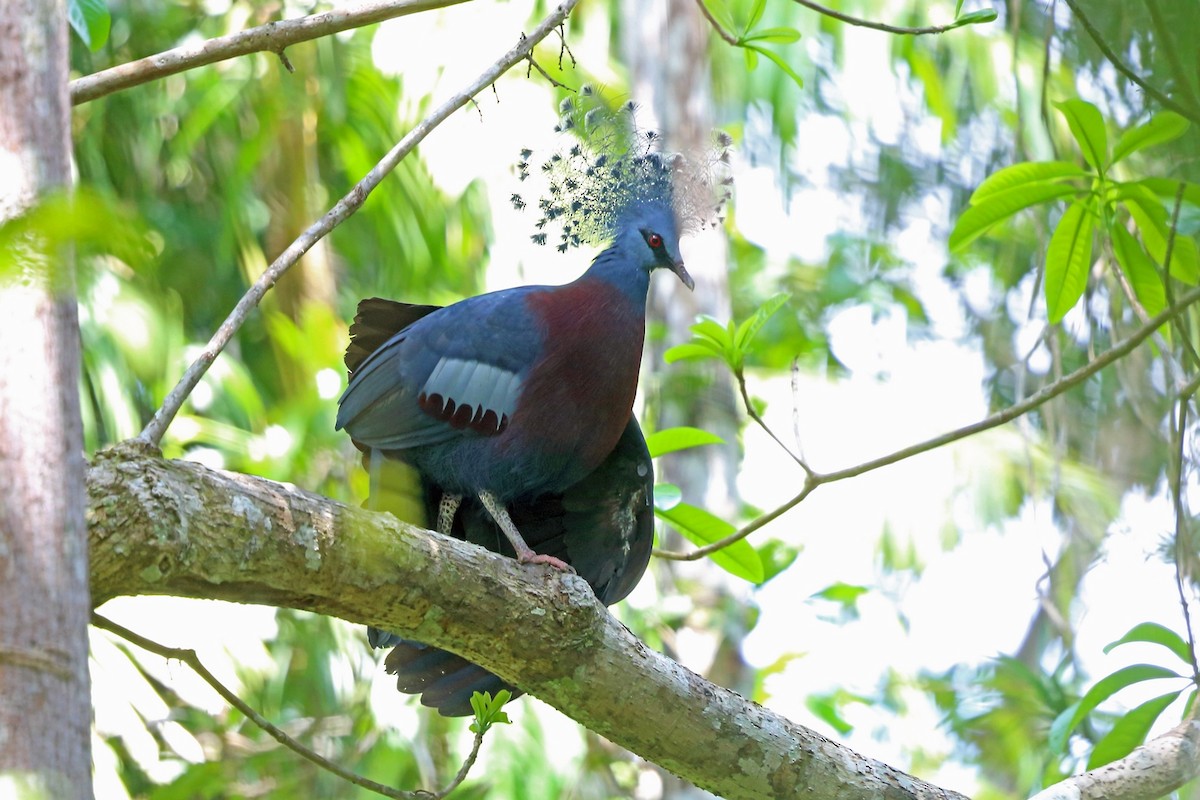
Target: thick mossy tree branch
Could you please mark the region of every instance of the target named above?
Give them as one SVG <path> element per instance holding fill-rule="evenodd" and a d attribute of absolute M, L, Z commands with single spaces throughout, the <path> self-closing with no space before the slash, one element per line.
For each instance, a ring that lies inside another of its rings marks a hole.
<path fill-rule="evenodd" d="M 88 472 L 89 518 L 93 600 L 97 605 L 117 595 L 160 594 L 286 606 L 371 624 L 463 654 L 556 707 L 594 731 L 698 785 L 727 798 L 771 798 L 802 795 L 811 798 L 961 798 L 856 753 L 709 682 L 645 646 L 598 603 L 583 579 L 544 568 L 523 567 L 510 559 L 279 483 L 159 458 L 153 448 L 128 443 L 98 456 Z"/>

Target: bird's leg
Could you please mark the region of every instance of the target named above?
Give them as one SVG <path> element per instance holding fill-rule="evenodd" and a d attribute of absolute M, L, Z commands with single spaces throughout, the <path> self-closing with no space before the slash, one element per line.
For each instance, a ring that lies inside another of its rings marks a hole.
<path fill-rule="evenodd" d="M 379 506 L 380 484 L 380 477 L 384 460 L 383 452 L 375 448 L 371 448 L 368 458 L 368 474 L 369 478 L 368 497 L 365 506 L 368 510 L 377 511 Z"/>
<path fill-rule="evenodd" d="M 437 525 L 437 532 L 450 537 L 452 530 L 454 517 L 463 499 L 461 495 L 456 495 L 448 493 L 444 493 L 440 499 L 438 508 Z"/>
<path fill-rule="evenodd" d="M 574 573 L 575 571 L 569 564 L 553 556 L 537 553 L 528 546 L 512 521 L 505 507 L 490 491 L 479 491 L 478 497 L 490 515 L 500 528 L 513 547 L 519 563 L 546 564 L 563 571 Z"/>

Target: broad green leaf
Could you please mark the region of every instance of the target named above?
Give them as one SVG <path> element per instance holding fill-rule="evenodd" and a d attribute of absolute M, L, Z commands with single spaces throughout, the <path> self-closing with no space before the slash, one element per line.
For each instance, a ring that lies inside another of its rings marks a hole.
<path fill-rule="evenodd" d="M 785 44 L 789 44 L 798 41 L 801 37 L 800 32 L 794 29 L 786 27 L 775 27 L 756 30 L 746 35 L 743 39 L 744 42 L 761 41 Z"/>
<path fill-rule="evenodd" d="M 1156 197 L 1129 197 L 1124 200 L 1124 205 L 1129 212 L 1138 228 L 1147 251 L 1161 265 L 1166 259 L 1169 232 L 1167 212 Z M 1169 271 L 1172 277 L 1193 285 L 1200 283 L 1200 254 L 1193 239 L 1185 235 L 1177 235 L 1174 240 Z"/>
<path fill-rule="evenodd" d="M 1097 743 L 1088 760 L 1087 769 L 1091 770 L 1123 757 L 1127 755 L 1143 743 L 1149 730 L 1160 715 L 1183 691 L 1177 690 L 1149 700 L 1131 710 L 1118 720 L 1110 731 Z"/>
<path fill-rule="evenodd" d="M 729 349 L 732 344 L 732 339 L 727 328 L 711 317 L 703 316 L 689 328 L 697 336 L 706 338 L 723 348 Z"/>
<path fill-rule="evenodd" d="M 793 564 L 800 552 L 800 548 L 786 543 L 778 539 L 770 539 L 757 548 L 758 553 L 764 569 L 764 576 L 763 583 L 768 582 Z"/>
<path fill-rule="evenodd" d="M 1139 181 L 1134 185 L 1147 189 L 1154 194 L 1169 199 L 1172 206 L 1181 181 L 1165 178 L 1148 178 Z M 1183 200 L 1195 206 L 1200 207 L 1200 184 L 1188 182 L 1182 182 L 1184 186 Z"/>
<path fill-rule="evenodd" d="M 977 10 L 955 18 L 949 28 L 950 29 L 961 27 L 966 25 L 987 23 L 996 20 L 998 15 L 995 10 L 990 8 Z"/>
<path fill-rule="evenodd" d="M 111 25 L 111 16 L 103 0 L 68 0 L 68 17 L 71 27 L 90 50 L 95 53 L 106 43 Z"/>
<path fill-rule="evenodd" d="M 736 28 L 732 14 L 725 0 L 704 0 L 705 4 L 713 16 L 725 31 L 734 31 Z"/>
<path fill-rule="evenodd" d="M 814 597 L 833 601 L 842 604 L 854 604 L 860 596 L 869 592 L 868 587 L 850 584 L 843 582 L 837 582 L 812 595 Z"/>
<path fill-rule="evenodd" d="M 1192 661 L 1192 656 L 1190 648 L 1186 641 L 1177 633 L 1160 624 L 1152 622 L 1146 622 L 1137 625 L 1122 637 L 1106 646 L 1102 651 L 1106 654 L 1120 645 L 1132 642 L 1143 642 L 1157 644 L 1167 648 L 1182 660 L 1190 668 Z"/>
<path fill-rule="evenodd" d="M 742 322 L 737 328 L 734 338 L 734 346 L 738 351 L 745 352 L 749 344 L 766 323 L 787 301 L 791 295 L 787 293 L 777 293 L 762 304 L 751 317 Z"/>
<path fill-rule="evenodd" d="M 993 195 L 1019 186 L 1056 181 L 1072 178 L 1090 178 L 1092 174 L 1073 163 L 1062 161 L 1049 161 L 1045 162 L 1024 162 L 1006 167 L 987 177 L 974 192 L 969 201 L 971 205 L 977 205 Z"/>
<path fill-rule="evenodd" d="M 1047 746 L 1051 753 L 1060 755 L 1066 753 L 1066 745 L 1073 727 L 1079 723 L 1074 718 L 1080 706 L 1078 701 L 1059 713 L 1051 725 L 1047 737 Z"/>
<path fill-rule="evenodd" d="M 1168 142 L 1180 137 L 1186 131 L 1190 124 L 1188 120 L 1175 112 L 1165 110 L 1154 113 L 1150 120 L 1139 126 L 1125 131 L 1119 138 L 1114 148 L 1112 162 L 1116 163 L 1136 151 Z"/>
<path fill-rule="evenodd" d="M 769 50 L 752 45 L 747 45 L 745 50 L 749 51 L 753 50 L 769 59 L 777 65 L 784 73 L 788 75 L 799 88 L 803 88 L 804 84 L 803 80 L 796 71 L 777 54 Z"/>
<path fill-rule="evenodd" d="M 757 68 L 758 62 L 758 49 L 750 46 L 744 46 L 743 51 L 748 72 L 749 71 L 753 71 Z"/>
<path fill-rule="evenodd" d="M 949 238 L 950 251 L 960 251 L 990 228 L 1028 207 L 1078 193 L 1078 189 L 1068 184 L 1054 183 L 1037 183 L 1021 185 L 991 194 L 986 200 L 965 210 L 958 220 Z"/>
<path fill-rule="evenodd" d="M 707 546 L 736 532 L 734 526 L 703 509 L 686 503 L 680 503 L 668 510 L 655 509 L 656 515 L 670 524 L 682 535 L 697 546 Z M 710 559 L 719 566 L 734 575 L 756 584 L 761 584 L 765 578 L 763 566 L 758 554 L 744 538 L 709 555 Z"/>
<path fill-rule="evenodd" d="M 1049 322 L 1056 323 L 1078 302 L 1085 288 L 1091 263 L 1092 239 L 1095 217 L 1089 202 L 1076 201 L 1070 205 L 1061 218 L 1052 235 L 1046 255 L 1044 287 Z"/>
<path fill-rule="evenodd" d="M 723 358 L 723 354 L 719 349 L 706 340 L 702 342 L 692 342 L 674 346 L 668 349 L 664 354 L 664 359 L 668 364 L 687 359 L 706 358 Z"/>
<path fill-rule="evenodd" d="M 1177 673 L 1164 667 L 1146 664 L 1136 664 L 1119 669 L 1099 681 L 1089 689 L 1076 705 L 1074 712 L 1062 729 L 1063 742 L 1078 725 L 1089 714 L 1101 703 L 1117 692 L 1133 684 L 1150 680 L 1182 677 Z"/>
<path fill-rule="evenodd" d="M 839 735 L 844 737 L 853 730 L 853 726 L 843 718 L 840 712 L 841 700 L 836 691 L 828 694 L 809 694 L 805 700 L 805 704 L 809 711 L 832 727 Z"/>
<path fill-rule="evenodd" d="M 762 17 L 766 7 L 766 0 L 753 0 L 750 16 L 743 31 L 743 38 L 758 24 Z"/>
<path fill-rule="evenodd" d="M 686 426 L 679 426 L 658 431 L 646 437 L 646 443 L 652 458 L 672 452 L 704 445 L 725 443 L 720 436 L 698 428 Z"/>
<path fill-rule="evenodd" d="M 1103 118 L 1098 109 L 1092 103 L 1076 98 L 1054 104 L 1063 114 L 1073 135 L 1076 140 L 1087 163 L 1103 175 L 1108 163 L 1108 150 L 1107 135 Z"/>
<path fill-rule="evenodd" d="M 666 483 L 659 483 L 654 486 L 653 493 L 654 508 L 665 511 L 671 509 L 680 503 L 682 499 L 682 494 L 680 488 L 674 484 Z"/>
<path fill-rule="evenodd" d="M 1166 305 L 1165 289 L 1161 278 L 1152 260 L 1143 249 L 1141 245 L 1121 224 L 1117 224 L 1111 230 L 1113 248 L 1116 258 L 1127 277 L 1138 300 L 1151 317 L 1163 310 Z M 1110 648 L 1121 642 L 1116 642 L 1108 646 Z"/>

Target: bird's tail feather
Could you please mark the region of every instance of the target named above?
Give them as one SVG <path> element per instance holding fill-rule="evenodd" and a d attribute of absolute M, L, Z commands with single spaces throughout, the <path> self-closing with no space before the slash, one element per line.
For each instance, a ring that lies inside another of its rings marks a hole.
<path fill-rule="evenodd" d="M 395 645 L 385 660 L 386 672 L 397 676 L 397 687 L 400 692 L 420 695 L 420 702 L 446 716 L 469 716 L 474 713 L 470 701 L 474 692 L 487 692 L 495 696 L 501 689 L 507 689 L 516 697 L 522 693 L 495 675 L 457 655 L 417 642 L 406 640 L 389 633 L 371 629 L 371 633 L 378 634 L 383 646 Z"/>

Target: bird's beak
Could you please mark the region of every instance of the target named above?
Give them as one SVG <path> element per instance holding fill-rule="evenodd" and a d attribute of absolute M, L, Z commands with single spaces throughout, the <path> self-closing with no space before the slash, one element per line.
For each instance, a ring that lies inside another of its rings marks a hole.
<path fill-rule="evenodd" d="M 687 271 L 682 261 L 674 261 L 671 266 L 671 271 L 675 273 L 686 287 L 690 290 L 694 291 L 694 280 Z"/>

